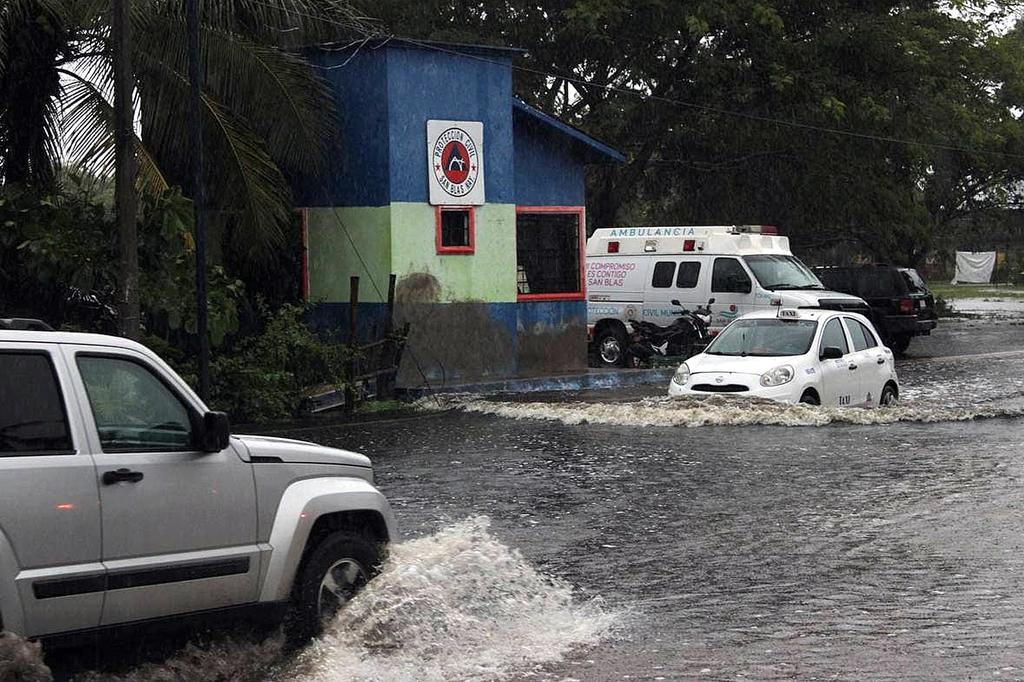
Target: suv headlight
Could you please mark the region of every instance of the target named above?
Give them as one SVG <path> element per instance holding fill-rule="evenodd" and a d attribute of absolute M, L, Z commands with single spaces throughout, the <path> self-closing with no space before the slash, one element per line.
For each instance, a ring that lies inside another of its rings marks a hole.
<path fill-rule="evenodd" d="M 792 367 L 788 365 L 784 365 L 772 369 L 760 376 L 760 384 L 765 387 L 771 387 L 783 385 L 791 381 L 794 377 L 795 373 Z"/>
<path fill-rule="evenodd" d="M 686 363 L 682 363 L 677 370 L 672 379 L 672 382 L 680 386 L 684 386 L 690 378 L 690 371 Z"/>

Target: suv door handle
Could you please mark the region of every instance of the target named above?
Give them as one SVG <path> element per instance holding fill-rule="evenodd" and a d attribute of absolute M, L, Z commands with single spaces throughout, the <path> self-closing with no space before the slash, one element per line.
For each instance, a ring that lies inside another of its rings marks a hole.
<path fill-rule="evenodd" d="M 881 365 L 884 364 L 885 364 L 885 358 L 883 357 L 879 357 L 877 360 L 877 364 Z"/>
<path fill-rule="evenodd" d="M 132 471 L 126 468 L 122 468 L 117 470 L 104 472 L 101 479 L 104 485 L 108 485 L 123 482 L 137 483 L 144 479 L 144 475 L 142 472 Z"/>
<path fill-rule="evenodd" d="M 848 369 L 851 371 L 856 370 L 858 367 L 858 365 L 851 363 L 848 365 Z"/>

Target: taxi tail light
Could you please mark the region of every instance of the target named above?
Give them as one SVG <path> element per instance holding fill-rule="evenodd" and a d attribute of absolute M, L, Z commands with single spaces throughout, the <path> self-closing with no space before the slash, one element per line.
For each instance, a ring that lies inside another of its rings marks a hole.
<path fill-rule="evenodd" d="M 901 298 L 899 301 L 899 311 L 904 314 L 909 314 L 913 312 L 913 300 L 909 298 Z"/>
<path fill-rule="evenodd" d="M 683 252 L 690 252 L 695 250 L 695 246 L 696 242 L 692 239 L 684 240 L 683 247 Z"/>
<path fill-rule="evenodd" d="M 619 253 L 619 249 L 620 243 L 617 241 L 609 241 L 607 244 L 607 253 Z"/>

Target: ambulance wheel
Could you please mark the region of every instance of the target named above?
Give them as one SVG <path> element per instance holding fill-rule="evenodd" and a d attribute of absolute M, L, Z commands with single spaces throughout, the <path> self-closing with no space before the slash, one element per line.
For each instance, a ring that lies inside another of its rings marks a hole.
<path fill-rule="evenodd" d="M 625 364 L 627 340 L 624 330 L 614 326 L 610 326 L 603 329 L 597 336 L 595 343 L 596 357 L 598 365 L 604 367 L 619 367 Z"/>
<path fill-rule="evenodd" d="M 912 338 L 910 334 L 895 334 L 890 341 L 890 347 L 894 352 L 903 355 L 907 350 Z"/>

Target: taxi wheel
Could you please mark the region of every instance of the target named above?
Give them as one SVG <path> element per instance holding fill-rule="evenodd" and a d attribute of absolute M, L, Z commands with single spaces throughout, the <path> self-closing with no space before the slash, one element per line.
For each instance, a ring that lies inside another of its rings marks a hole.
<path fill-rule="evenodd" d="M 884 407 L 896 405 L 898 401 L 898 395 L 896 389 L 891 384 L 887 384 L 883 389 L 879 399 L 879 405 Z"/>
<path fill-rule="evenodd" d="M 801 397 L 798 403 L 805 404 L 815 406 L 820 406 L 820 400 L 814 392 L 810 391 L 805 391 Z"/>

